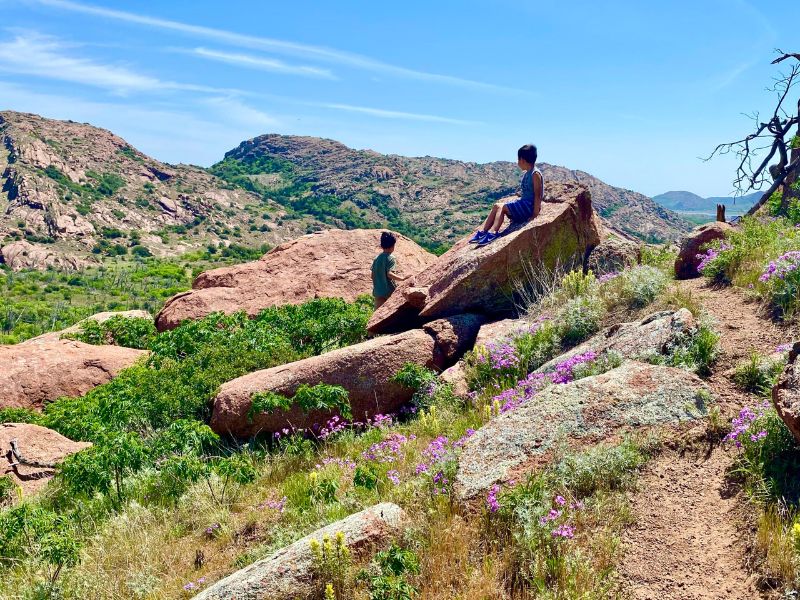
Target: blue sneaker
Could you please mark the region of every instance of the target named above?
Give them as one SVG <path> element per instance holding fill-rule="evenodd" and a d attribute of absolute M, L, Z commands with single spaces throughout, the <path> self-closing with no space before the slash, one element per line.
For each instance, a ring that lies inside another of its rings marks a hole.
<path fill-rule="evenodd" d="M 486 232 L 486 233 L 482 240 L 478 243 L 478 247 L 482 247 L 489 244 L 500 237 L 499 233 Z"/>
<path fill-rule="evenodd" d="M 480 243 L 488 232 L 485 232 L 481 230 L 478 230 L 474 235 L 468 242 L 469 243 Z"/>

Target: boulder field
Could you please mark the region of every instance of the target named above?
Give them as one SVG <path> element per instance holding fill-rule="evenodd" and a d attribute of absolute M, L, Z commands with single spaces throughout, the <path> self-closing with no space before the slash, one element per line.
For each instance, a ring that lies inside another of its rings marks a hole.
<path fill-rule="evenodd" d="M 375 551 L 387 547 L 392 540 L 401 534 L 407 522 L 406 516 L 401 508 L 391 503 L 381 503 L 347 517 L 318 530 L 269 556 L 254 563 L 217 582 L 194 597 L 197 600 L 291 600 L 310 597 L 319 590 L 314 578 L 314 565 L 311 544 L 313 539 L 322 544 L 324 537 L 333 540 L 341 533 L 348 548 L 355 558 L 363 557 L 368 551 Z"/>
<path fill-rule="evenodd" d="M 92 345 L 72 340 L 61 340 L 45 336 L 21 344 L 0 346 L 0 364 L 4 365 L 0 373 L 0 408 L 24 408 L 41 409 L 44 404 L 63 396 L 82 396 L 95 387 L 108 382 L 123 369 L 133 365 L 138 359 L 147 354 L 146 351 L 107 345 Z"/>
<path fill-rule="evenodd" d="M 558 265 L 584 264 L 589 251 L 600 243 L 602 227 L 599 218 L 592 210 L 590 193 L 579 185 L 559 185 L 556 201 L 543 203 L 541 214 L 536 219 L 516 228 L 511 228 L 492 244 L 479 248 L 467 243 L 468 237 L 464 238 L 429 266 L 407 281 L 402 283 L 386 303 L 375 312 L 367 327 L 372 333 L 387 333 L 406 330 L 430 320 L 468 312 L 496 315 L 511 312 L 515 305 L 516 286 L 524 282 L 531 269 L 552 268 Z"/>
<path fill-rule="evenodd" d="M 372 294 L 371 263 L 379 251 L 380 230 L 343 230 L 331 229 L 303 236 L 275 247 L 258 261 L 211 270 L 200 274 L 193 283 L 193 289 L 175 296 L 168 301 L 156 317 L 156 327 L 160 331 L 176 328 L 183 320 L 202 318 L 213 312 L 232 313 L 243 309 L 251 318 L 270 306 L 301 303 L 318 297 L 339 297 L 351 301 L 363 294 Z M 397 244 L 394 254 L 397 260 L 399 275 L 413 275 L 433 262 L 436 257 L 405 236 L 395 233 Z"/>
<path fill-rule="evenodd" d="M 468 503 L 482 495 L 493 485 L 516 479 L 548 463 L 560 445 L 575 449 L 615 438 L 637 428 L 678 423 L 703 417 L 707 413 L 705 385 L 697 376 L 681 369 L 626 361 L 621 366 L 603 374 L 582 379 L 563 385 L 551 385 L 523 404 L 491 420 L 466 441 L 460 458 L 455 483 L 455 492 L 460 501 Z"/>
<path fill-rule="evenodd" d="M 724 222 L 712 222 L 700 226 L 696 228 L 682 239 L 678 256 L 674 265 L 676 279 L 688 279 L 700 276 L 698 269 L 701 260 L 697 255 L 702 253 L 703 246 L 715 240 L 724 239 L 734 226 Z"/>
<path fill-rule="evenodd" d="M 480 316 L 467 314 L 432 322 L 421 328 L 394 335 L 378 337 L 364 342 L 284 365 L 253 372 L 223 384 L 214 402 L 210 427 L 220 435 L 228 434 L 238 437 L 248 437 L 265 432 L 274 432 L 286 427 L 305 428 L 322 425 L 337 413 L 333 411 L 313 410 L 304 413 L 297 405 L 287 411 L 278 410 L 268 413 L 250 414 L 253 394 L 260 392 L 274 392 L 291 398 L 301 384 L 314 385 L 320 383 L 343 386 L 348 392 L 353 418 L 358 422 L 380 414 L 394 413 L 411 400 L 414 391 L 393 381 L 392 377 L 407 361 L 429 368 L 443 369 L 455 363 L 461 355 L 472 347 L 482 320 Z"/>

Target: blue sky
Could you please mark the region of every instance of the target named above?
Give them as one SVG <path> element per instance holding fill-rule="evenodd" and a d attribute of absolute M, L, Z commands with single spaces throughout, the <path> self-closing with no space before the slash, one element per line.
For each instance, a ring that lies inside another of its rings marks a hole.
<path fill-rule="evenodd" d="M 354 147 L 408 155 L 431 155 L 472 161 L 513 160 L 521 143 L 536 142 L 541 160 L 589 172 L 610 183 L 652 195 L 683 188 L 705 196 L 730 193 L 734 166 L 730 156 L 707 163 L 698 159 L 720 142 L 748 133 L 753 124 L 741 113 L 771 109 L 774 95 L 765 89 L 779 70 L 769 65 L 776 47 L 798 52 L 796 32 L 783 1 L 710 0 L 647 2 L 638 0 L 444 1 L 364 2 L 200 0 L 159 2 L 44 0 L 0 0 L 0 108 L 34 112 L 50 117 L 87 122 L 112 130 L 146 153 L 164 161 L 210 165 L 243 140 L 267 132 L 330 137 Z"/>

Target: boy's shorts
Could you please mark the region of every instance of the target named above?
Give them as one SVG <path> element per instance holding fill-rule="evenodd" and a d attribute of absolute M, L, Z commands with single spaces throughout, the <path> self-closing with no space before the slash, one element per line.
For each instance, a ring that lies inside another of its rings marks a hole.
<path fill-rule="evenodd" d="M 533 203 L 527 200 L 520 199 L 507 203 L 505 206 L 508 212 L 508 216 L 513 223 L 523 223 L 529 221 L 533 215 Z"/>

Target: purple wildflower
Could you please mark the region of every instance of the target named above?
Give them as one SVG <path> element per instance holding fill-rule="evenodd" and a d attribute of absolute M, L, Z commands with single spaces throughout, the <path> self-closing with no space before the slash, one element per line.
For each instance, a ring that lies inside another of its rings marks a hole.
<path fill-rule="evenodd" d="M 500 490 L 500 486 L 498 484 L 494 484 L 489 490 L 487 495 L 486 502 L 488 509 L 492 514 L 498 511 L 500 507 L 499 502 L 497 496 Z"/>

